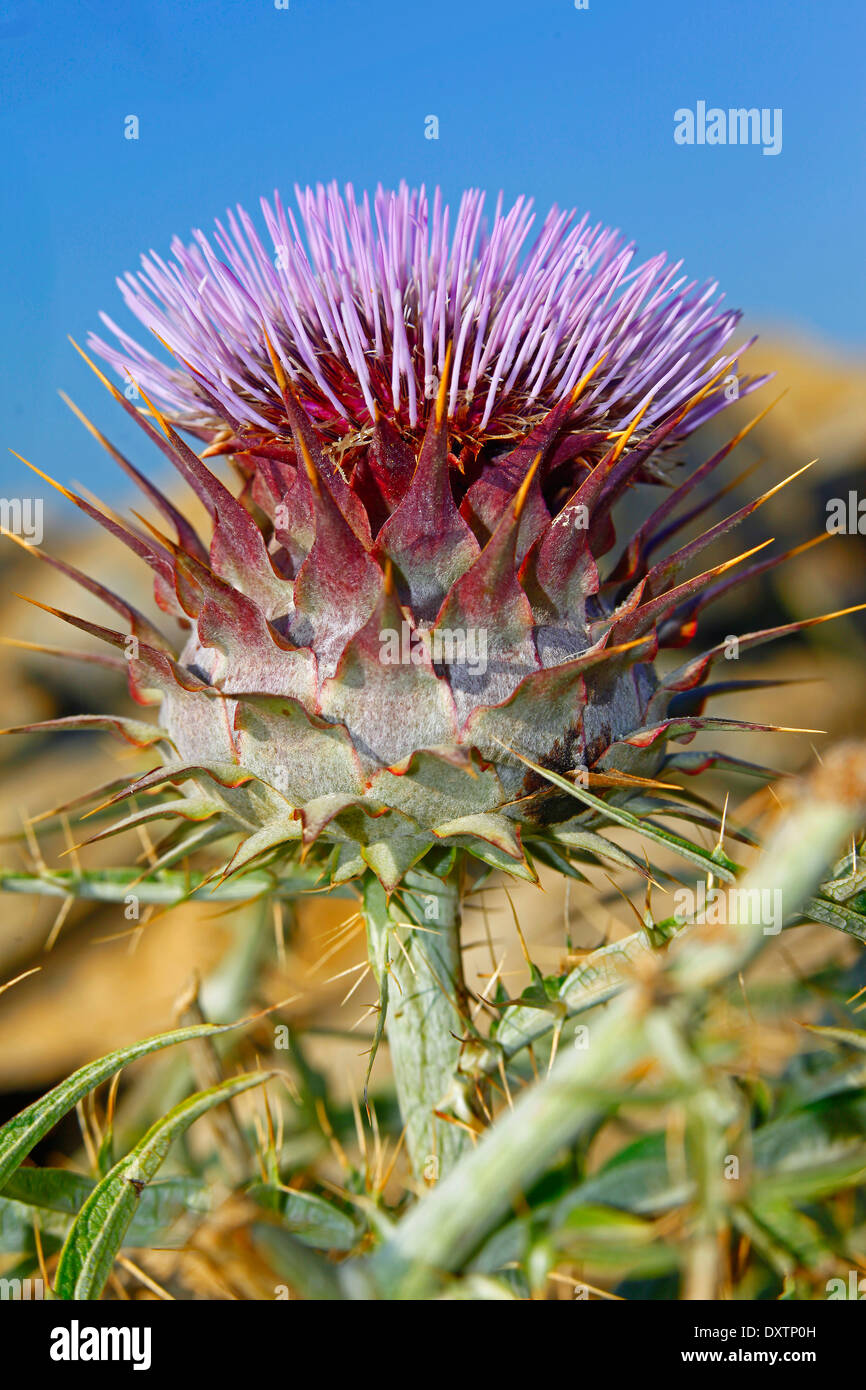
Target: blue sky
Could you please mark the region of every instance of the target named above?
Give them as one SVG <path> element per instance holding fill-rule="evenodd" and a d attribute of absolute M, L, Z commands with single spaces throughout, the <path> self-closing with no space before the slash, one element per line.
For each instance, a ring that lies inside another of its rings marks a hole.
<path fill-rule="evenodd" d="M 580 12 L 571 0 L 290 0 L 286 11 L 269 0 L 77 0 L 68 6 L 25 3 L 7 3 L 0 25 L 5 214 L 0 220 L 6 360 L 0 383 L 4 442 L 65 482 L 78 478 L 109 496 L 122 490 L 114 469 L 56 397 L 62 387 L 141 463 L 148 452 L 69 347 L 68 332 L 82 341 L 104 307 L 126 324 L 114 280 L 149 247 L 165 252 L 172 234 L 205 227 L 237 200 L 256 211 L 259 194 L 319 180 L 350 180 L 359 188 L 399 181 L 441 183 L 451 201 L 468 185 L 534 195 L 540 210 L 553 202 L 586 209 L 634 237 L 645 256 L 667 249 L 698 279 L 714 277 L 754 324 L 783 325 L 862 354 L 864 344 L 862 59 L 866 26 L 853 0 L 792 4 L 785 0 L 725 0 L 709 5 L 661 0 L 593 0 Z M 677 146 L 673 112 L 701 100 L 711 106 L 783 109 L 783 152 L 770 158 L 757 147 Z M 34 494 L 31 476 L 6 454 L 1 485 L 6 496 Z M 140 139 L 124 140 L 124 118 L 138 115 Z M 439 140 L 424 139 L 424 119 L 439 117 Z"/>

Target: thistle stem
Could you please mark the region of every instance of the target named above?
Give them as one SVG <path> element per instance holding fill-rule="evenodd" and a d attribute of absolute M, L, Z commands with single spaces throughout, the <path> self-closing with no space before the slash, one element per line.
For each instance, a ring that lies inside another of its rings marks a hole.
<path fill-rule="evenodd" d="M 609 1094 L 643 1055 L 644 1039 L 640 1003 L 634 990 L 616 1002 L 594 1031 L 591 1048 L 584 1051 L 567 1050 L 544 1079 L 524 1091 L 445 1181 L 412 1209 L 385 1244 L 366 1264 L 346 1272 L 349 1297 L 428 1297 L 435 1272 L 457 1270 L 485 1236 L 544 1171 L 560 1151 L 591 1125 Z M 372 1283 L 364 1284 L 364 1276 L 372 1276 Z"/>
<path fill-rule="evenodd" d="M 140 868 L 95 870 L 91 872 L 49 871 L 34 873 L 0 868 L 0 891 L 52 897 L 71 897 L 109 903 L 123 903 L 132 894 L 140 903 L 172 906 L 186 901 L 246 903 L 260 897 L 272 896 L 282 899 L 293 899 L 316 888 L 316 875 L 300 873 L 279 878 L 261 871 L 219 883 L 201 873 L 162 870 L 152 877 Z M 330 895 L 345 895 L 347 889 L 331 888 Z"/>
<path fill-rule="evenodd" d="M 416 1178 L 431 1184 L 450 1171 L 468 1144 L 468 1131 L 460 1124 L 436 1116 L 452 1092 L 461 1046 L 465 992 L 460 945 L 460 888 L 455 874 L 444 881 L 420 870 L 405 875 L 400 891 L 389 902 L 378 880 L 370 878 L 365 887 L 364 904 L 370 962 L 380 990 L 380 1027 L 387 1035 L 407 1148 Z"/>

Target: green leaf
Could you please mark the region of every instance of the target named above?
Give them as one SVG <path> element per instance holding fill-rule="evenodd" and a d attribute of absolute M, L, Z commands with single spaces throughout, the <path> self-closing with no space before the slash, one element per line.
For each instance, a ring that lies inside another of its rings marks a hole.
<path fill-rule="evenodd" d="M 157 1172 L 173 1141 L 199 1117 L 215 1106 L 261 1084 L 274 1076 L 274 1072 L 253 1072 L 231 1079 L 187 1099 L 159 1120 L 133 1149 L 98 1183 L 71 1227 L 62 1251 L 56 1274 L 55 1294 L 64 1300 L 97 1299 L 109 1276 L 114 1260 L 138 1206 L 141 1191 Z"/>
<path fill-rule="evenodd" d="M 481 1275 L 472 1275 L 453 1282 L 440 1296 L 440 1301 L 519 1301 L 519 1295 L 504 1281 Z"/>
<path fill-rule="evenodd" d="M 596 1204 L 586 1204 L 573 1209 L 561 1228 L 556 1232 L 557 1238 L 567 1235 L 576 1239 L 585 1238 L 592 1240 L 636 1240 L 643 1243 L 654 1238 L 653 1224 L 628 1212 Z"/>
<path fill-rule="evenodd" d="M 636 1213 L 657 1213 L 689 1199 L 691 1184 L 675 1184 L 670 1176 L 666 1154 L 666 1136 L 662 1133 L 653 1133 L 639 1139 L 622 1150 L 597 1173 L 588 1179 L 562 1203 L 558 1219 L 565 1220 L 577 1206 L 602 1204 Z"/>
<path fill-rule="evenodd" d="M 433 843 L 430 837 L 405 835 L 376 841 L 372 841 L 362 847 L 361 855 L 366 864 L 371 868 L 387 891 L 391 891 L 398 886 L 407 871 L 423 857 Z"/>
<path fill-rule="evenodd" d="M 5 1184 L 2 1195 L 4 1199 L 69 1215 L 76 1215 L 95 1185 L 93 1180 L 70 1170 L 61 1169 L 28 1167 L 19 1169 Z"/>
<path fill-rule="evenodd" d="M 158 1244 L 164 1247 L 168 1244 L 171 1227 L 183 1216 L 201 1216 L 209 1207 L 208 1185 L 196 1177 L 175 1176 L 145 1188 L 124 1243 L 127 1247 L 136 1248 Z M 95 1190 L 95 1179 L 65 1169 L 21 1167 L 6 1182 L 1 1201 L 22 1209 L 35 1208 L 40 1211 L 75 1216 Z M 31 1224 L 37 1213 L 30 1211 L 24 1224 Z M 9 1212 L 9 1237 L 13 1229 L 13 1213 Z M 55 1221 L 50 1229 L 61 1229 Z"/>
<path fill-rule="evenodd" d="M 340 1300 L 344 1297 L 337 1269 L 321 1255 L 306 1246 L 284 1229 L 263 1223 L 255 1223 L 250 1230 L 255 1245 L 264 1250 L 279 1277 L 283 1278 L 305 1298 L 317 1301 L 329 1301 Z"/>
<path fill-rule="evenodd" d="M 674 1189 L 667 1172 L 664 1157 L 664 1135 L 651 1135 L 626 1148 L 596 1177 L 555 1199 L 534 1207 L 531 1217 L 523 1216 L 509 1222 L 491 1237 L 470 1264 L 470 1268 L 489 1273 L 528 1259 L 532 1230 L 546 1232 L 558 1252 L 574 1259 L 601 1265 L 627 1264 L 634 1269 L 664 1271 L 676 1262 L 671 1250 L 658 1240 L 654 1223 L 637 1214 L 642 1210 L 657 1212 L 687 1199 L 688 1191 Z"/>
<path fill-rule="evenodd" d="M 172 1248 L 188 1238 L 190 1221 L 194 1224 L 211 1208 L 211 1189 L 204 1181 L 191 1175 L 176 1175 L 150 1185 L 142 1192 L 139 1204 L 123 1242 L 124 1246 L 131 1248 L 155 1247 Z M 172 1234 L 172 1228 L 185 1217 L 178 1232 Z"/>
<path fill-rule="evenodd" d="M 845 932 L 861 941 L 866 942 L 866 914 L 847 904 L 832 903 L 821 896 L 807 898 L 803 904 L 800 915 L 807 920 L 813 920 Z"/>
<path fill-rule="evenodd" d="M 573 863 L 556 849 L 553 842 L 536 838 L 527 841 L 527 846 L 535 860 L 569 878 L 586 883 L 591 882 Z"/>
<path fill-rule="evenodd" d="M 749 1203 L 749 1212 L 768 1235 L 773 1246 L 784 1251 L 792 1257 L 790 1268 L 786 1269 L 785 1273 L 793 1273 L 798 1268 L 809 1268 L 818 1264 L 829 1255 L 845 1253 L 832 1241 L 815 1221 L 788 1202 L 768 1200 L 759 1201 Z"/>
<path fill-rule="evenodd" d="M 455 844 L 464 848 L 474 857 L 492 868 L 500 870 L 514 877 L 533 883 L 539 882 L 537 875 L 528 862 L 516 860 L 497 847 L 477 838 L 465 838 L 455 837 Z"/>
<path fill-rule="evenodd" d="M 626 1268 L 632 1277 L 639 1273 L 645 1275 L 663 1273 L 677 1266 L 677 1253 L 659 1238 L 655 1223 L 619 1209 L 594 1204 L 575 1207 L 562 1224 L 554 1227 L 552 1237 L 559 1251 L 574 1260 L 600 1268 Z"/>
<path fill-rule="evenodd" d="M 759 1127 L 752 1133 L 753 1170 L 750 1189 L 753 1201 L 792 1201 L 818 1197 L 851 1185 L 866 1169 L 866 1092 L 861 1091 L 842 1098 L 835 1095 Z M 562 1202 L 556 1217 L 561 1222 L 576 1204 L 601 1203 L 637 1213 L 659 1212 L 688 1199 L 691 1184 L 674 1183 L 668 1168 L 664 1133 L 646 1135 L 626 1148 Z"/>
<path fill-rule="evenodd" d="M 0 1196 L 0 1255 L 28 1253 L 35 1256 L 36 1246 L 33 1227 L 35 1215 L 33 1209 Z M 44 1250 L 49 1253 L 60 1247 L 68 1220 L 55 1213 L 47 1213 L 45 1217 L 38 1220 Z"/>
<path fill-rule="evenodd" d="M 649 874 L 645 865 L 635 858 L 620 846 L 608 840 L 599 833 L 575 826 L 575 822 L 567 822 L 563 825 L 555 827 L 551 832 L 557 843 L 563 845 L 576 852 L 592 856 L 591 862 L 605 859 L 648 878 Z M 531 846 L 534 852 L 537 846 L 533 841 Z"/>
<path fill-rule="evenodd" d="M 518 754 L 514 754 L 523 762 L 551 783 L 601 814 L 608 820 L 633 830 L 644 838 L 662 845 L 676 852 L 684 859 L 712 872 L 721 879 L 732 883 L 736 880 L 738 866 L 720 851 L 711 853 L 672 833 L 638 818 L 622 808 L 592 794 L 582 787 Z"/>
<path fill-rule="evenodd" d="M 855 1049 L 866 1052 L 866 1030 L 852 1029 L 830 1026 L 808 1025 L 803 1025 L 810 1032 L 834 1042 L 838 1042 Z"/>
<path fill-rule="evenodd" d="M 424 860 L 422 867 L 424 871 L 443 879 L 447 878 L 454 867 L 457 852 L 456 847 L 436 845 L 429 851 Z"/>
<path fill-rule="evenodd" d="M 86 1094 L 107 1080 L 123 1067 L 140 1057 L 184 1041 L 218 1035 L 241 1025 L 236 1023 L 225 1025 L 195 1025 L 169 1032 L 120 1049 L 82 1067 L 44 1096 L 20 1112 L 0 1128 L 0 1192 L 6 1181 L 32 1149 Z"/>
<path fill-rule="evenodd" d="M 504 1009 L 490 1036 L 496 1045 L 465 1043 L 461 1066 L 464 1072 L 496 1072 L 500 1058 L 507 1060 L 526 1047 L 540 1041 L 562 1018 L 573 1017 L 607 1001 L 622 990 L 627 982 L 629 968 L 637 958 L 653 948 L 652 932 L 647 928 L 592 952 L 574 969 L 562 979 L 559 988 L 546 996 L 562 1007 L 548 1017 L 524 1003 L 513 1003 Z M 671 921 L 671 929 L 677 929 L 679 925 Z M 658 932 L 661 924 L 656 924 L 654 931 Z"/>
<path fill-rule="evenodd" d="M 756 1170 L 752 1191 L 754 1200 L 774 1199 L 804 1202 L 861 1183 L 866 1173 L 866 1091 L 843 1097 L 833 1096 L 770 1123 L 754 1132 L 753 1151 Z"/>
<path fill-rule="evenodd" d="M 260 1206 L 279 1214 L 286 1229 L 304 1244 L 318 1249 L 348 1251 L 356 1246 L 363 1232 L 361 1226 L 354 1217 L 320 1196 L 312 1193 L 275 1185 L 256 1183 L 248 1189 L 248 1195 Z"/>

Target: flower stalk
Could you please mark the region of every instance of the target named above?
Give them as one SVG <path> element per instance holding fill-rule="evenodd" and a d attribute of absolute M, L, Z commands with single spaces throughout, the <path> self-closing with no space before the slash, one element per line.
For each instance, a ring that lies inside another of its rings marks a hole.
<path fill-rule="evenodd" d="M 370 963 L 379 988 L 380 1021 L 376 1036 L 387 1035 L 401 1114 L 405 1128 L 405 1141 L 415 1177 L 430 1186 L 450 1171 L 469 1143 L 469 1114 L 446 1119 L 437 1114 L 452 1096 L 464 1029 L 465 995 L 460 943 L 460 883 L 456 871 L 443 880 L 420 870 L 407 873 L 402 891 L 389 900 L 377 878 L 371 876 L 365 885 L 364 906 Z"/>

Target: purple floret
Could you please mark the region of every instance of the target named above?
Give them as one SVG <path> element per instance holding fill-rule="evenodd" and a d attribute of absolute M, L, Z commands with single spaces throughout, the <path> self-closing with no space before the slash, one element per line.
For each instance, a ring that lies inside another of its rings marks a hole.
<path fill-rule="evenodd" d="M 270 339 L 294 388 L 320 426 L 338 438 L 386 414 L 405 429 L 421 428 L 427 417 L 449 343 L 454 346 L 446 413 L 468 433 L 489 436 L 553 407 L 603 358 L 581 400 L 581 419 L 615 430 L 625 427 L 651 398 L 642 425 L 658 423 L 716 375 L 733 368 L 742 349 L 724 354 L 740 314 L 722 309 L 715 283 L 698 287 L 662 254 L 635 266 L 635 245 L 587 216 L 551 208 L 536 234 L 532 201 L 521 197 L 505 212 L 499 196 L 492 221 L 483 216 L 485 194 L 475 189 L 463 194 L 454 223 L 439 191 L 378 188 L 373 199 L 324 185 L 296 191 L 298 217 L 275 196 L 262 202 L 268 247 L 242 207 L 217 224 L 212 243 L 200 230 L 189 247 L 175 238 L 169 263 L 153 252 L 142 258 L 142 270 L 118 281 L 129 309 L 177 356 L 170 366 L 102 314 L 116 340 L 113 346 L 93 335 L 89 342 L 126 378 L 130 375 L 172 415 L 199 430 L 274 430 L 279 398 L 264 334 Z M 725 403 L 721 383 L 688 416 L 689 431 Z"/>

